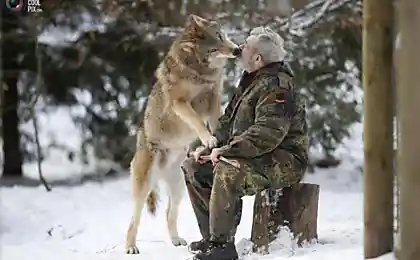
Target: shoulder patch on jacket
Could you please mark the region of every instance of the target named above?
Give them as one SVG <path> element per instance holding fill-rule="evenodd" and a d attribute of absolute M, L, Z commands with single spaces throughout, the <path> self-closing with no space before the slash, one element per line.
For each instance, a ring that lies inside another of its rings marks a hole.
<path fill-rule="evenodd" d="M 288 98 L 285 93 L 281 92 L 277 92 L 275 93 L 274 94 L 274 102 L 279 103 L 286 103 L 288 100 Z"/>
<path fill-rule="evenodd" d="M 285 103 L 287 103 L 291 98 L 290 94 L 288 90 L 279 88 L 273 91 L 270 91 L 266 93 L 263 96 L 266 102 Z"/>
<path fill-rule="evenodd" d="M 295 105 L 294 97 L 292 92 L 294 91 L 292 90 L 288 90 L 283 88 L 279 88 L 277 89 L 269 92 L 263 95 L 263 103 L 266 104 L 281 105 L 276 109 L 280 109 L 284 111 L 285 116 L 289 117 L 287 118 L 292 118 L 294 115 L 296 110 Z"/>

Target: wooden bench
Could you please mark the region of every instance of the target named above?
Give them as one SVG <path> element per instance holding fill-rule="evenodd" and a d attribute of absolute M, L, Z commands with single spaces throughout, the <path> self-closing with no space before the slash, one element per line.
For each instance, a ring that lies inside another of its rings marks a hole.
<path fill-rule="evenodd" d="M 281 227 L 288 227 L 297 241 L 298 246 L 302 246 L 303 242 L 307 241 L 310 242 L 317 241 L 318 237 L 317 230 L 318 205 L 319 199 L 319 185 L 300 183 L 287 188 L 276 190 L 265 190 L 255 196 L 251 241 L 253 242 L 253 252 L 258 252 L 264 254 L 269 253 L 269 244 L 276 239 Z"/>

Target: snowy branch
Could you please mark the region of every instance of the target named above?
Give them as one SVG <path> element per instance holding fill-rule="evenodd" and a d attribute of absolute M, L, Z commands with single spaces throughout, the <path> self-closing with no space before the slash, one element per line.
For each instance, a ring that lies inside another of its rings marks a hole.
<path fill-rule="evenodd" d="M 318 22 L 328 13 L 336 10 L 348 3 L 352 2 L 359 0 L 317 0 L 309 3 L 302 9 L 293 13 L 291 17 L 286 19 L 282 19 L 276 20 L 276 22 L 269 25 L 270 27 L 275 28 L 281 31 L 289 30 L 289 32 L 295 36 L 302 36 L 304 30 L 312 26 Z"/>

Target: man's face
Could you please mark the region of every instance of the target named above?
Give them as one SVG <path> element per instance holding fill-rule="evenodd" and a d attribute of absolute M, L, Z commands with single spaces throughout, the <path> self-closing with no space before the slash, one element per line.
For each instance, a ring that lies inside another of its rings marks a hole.
<path fill-rule="evenodd" d="M 240 47 L 242 51 L 241 55 L 238 60 L 240 65 L 243 69 L 249 73 L 250 73 L 258 69 L 257 63 L 257 59 L 258 53 L 257 55 L 256 50 L 254 47 L 256 38 L 253 36 L 249 36 L 251 37 L 248 37 L 244 44 L 240 45 Z"/>

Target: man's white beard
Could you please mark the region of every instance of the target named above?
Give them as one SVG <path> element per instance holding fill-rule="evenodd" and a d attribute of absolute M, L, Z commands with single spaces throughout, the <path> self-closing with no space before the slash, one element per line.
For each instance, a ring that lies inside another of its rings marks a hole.
<path fill-rule="evenodd" d="M 240 60 L 239 63 L 240 67 L 244 70 L 249 73 L 253 73 L 251 72 L 255 71 L 255 67 L 253 63 L 252 65 L 251 62 L 245 63 L 244 61 Z"/>

